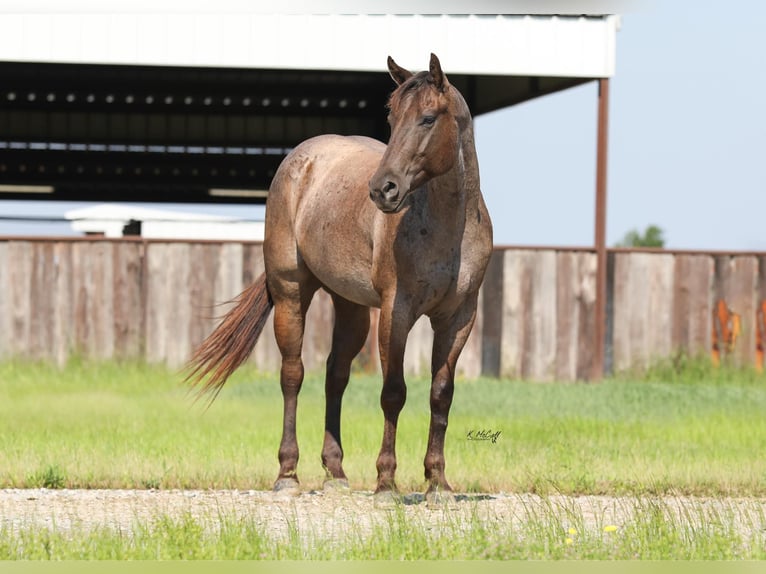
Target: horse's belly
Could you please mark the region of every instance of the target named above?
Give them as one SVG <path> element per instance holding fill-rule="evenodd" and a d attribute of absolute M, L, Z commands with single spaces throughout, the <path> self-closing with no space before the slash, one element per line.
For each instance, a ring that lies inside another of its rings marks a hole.
<path fill-rule="evenodd" d="M 342 275 L 334 274 L 323 277 L 321 272 L 316 274 L 326 289 L 352 302 L 369 307 L 380 307 L 380 297 L 373 287 L 369 277 L 365 277 L 363 270 L 356 270 L 352 269 Z"/>
<path fill-rule="evenodd" d="M 334 225 L 320 225 L 317 221 L 309 222 L 304 220 L 300 230 L 300 249 L 302 257 L 307 266 L 327 290 L 353 302 L 370 307 L 380 307 L 380 297 L 372 284 L 372 253 L 368 246 L 369 239 L 353 229 L 353 224 L 346 222 L 338 222 Z"/>

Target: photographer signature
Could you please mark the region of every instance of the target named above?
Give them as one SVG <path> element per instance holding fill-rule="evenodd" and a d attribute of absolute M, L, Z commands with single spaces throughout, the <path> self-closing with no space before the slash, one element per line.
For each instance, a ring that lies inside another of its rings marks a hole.
<path fill-rule="evenodd" d="M 501 434 L 501 430 L 494 431 L 490 429 L 483 429 L 481 430 L 471 430 L 467 431 L 466 436 L 467 440 L 478 441 L 491 441 L 493 444 L 496 443 Z"/>

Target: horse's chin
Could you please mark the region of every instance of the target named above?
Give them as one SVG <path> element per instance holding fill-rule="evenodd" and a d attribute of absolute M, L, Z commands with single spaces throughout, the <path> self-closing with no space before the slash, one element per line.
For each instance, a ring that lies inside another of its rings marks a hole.
<path fill-rule="evenodd" d="M 410 194 L 408 193 L 397 204 L 381 203 L 375 202 L 377 208 L 382 212 L 386 214 L 396 214 L 404 210 L 409 204 Z"/>

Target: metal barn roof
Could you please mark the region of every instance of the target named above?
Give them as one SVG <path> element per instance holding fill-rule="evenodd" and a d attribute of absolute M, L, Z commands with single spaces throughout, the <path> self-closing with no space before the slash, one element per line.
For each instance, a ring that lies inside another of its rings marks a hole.
<path fill-rule="evenodd" d="M 448 71 L 461 74 L 597 78 L 613 76 L 615 67 L 615 36 L 619 23 L 618 16 L 444 15 L 350 15 L 328 14 L 166 13 L 148 12 L 121 14 L 97 13 L 5 14 L 0 21 L 0 59 L 8 61 L 111 64 L 307 70 L 381 71 L 389 54 L 404 66 L 425 66 L 429 52 L 437 53 Z"/>
<path fill-rule="evenodd" d="M 52 13 L 41 11 L 6 11 L 0 19 L 0 142 L 0 191 L 1 197 L 70 200 L 176 202 L 263 202 L 274 172 L 286 153 L 301 141 L 320 133 L 361 134 L 387 141 L 388 133 L 384 107 L 393 86 L 385 67 L 388 55 L 413 72 L 427 67 L 430 52 L 437 53 L 452 84 L 462 92 L 475 116 L 613 74 L 618 16 L 442 15 L 265 14 L 248 12 L 242 3 L 219 12 L 192 2 L 191 7 L 165 13 L 162 2 L 124 2 L 125 12 L 109 12 L 96 3 Z"/>

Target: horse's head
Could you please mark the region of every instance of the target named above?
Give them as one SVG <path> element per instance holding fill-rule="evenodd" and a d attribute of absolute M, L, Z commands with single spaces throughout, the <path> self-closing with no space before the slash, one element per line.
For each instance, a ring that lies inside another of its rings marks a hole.
<path fill-rule="evenodd" d="M 390 98 L 388 119 L 391 130 L 389 144 L 377 170 L 369 182 L 370 196 L 380 210 L 389 213 L 396 213 L 402 209 L 408 196 L 431 179 L 447 172 L 456 164 L 459 150 L 459 118 L 465 115 L 465 103 L 448 81 L 436 56 L 431 54 L 429 71 L 415 74 L 400 67 L 389 56 L 388 65 L 390 75 L 398 85 Z"/>

